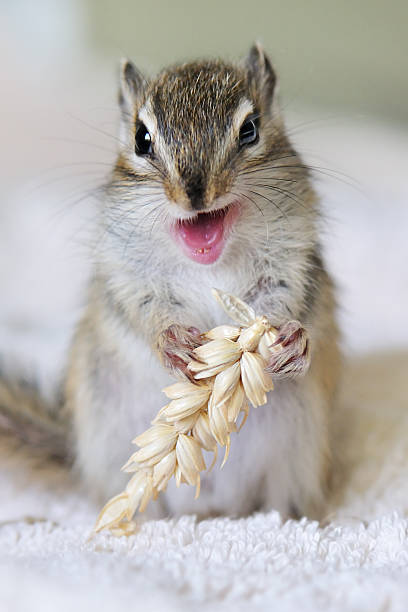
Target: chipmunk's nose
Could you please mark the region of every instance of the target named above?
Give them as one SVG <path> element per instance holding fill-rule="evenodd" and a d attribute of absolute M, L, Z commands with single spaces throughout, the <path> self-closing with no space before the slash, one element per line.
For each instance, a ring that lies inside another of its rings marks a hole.
<path fill-rule="evenodd" d="M 202 210 L 205 206 L 205 192 L 206 188 L 204 179 L 203 179 L 202 175 L 196 174 L 198 175 L 191 176 L 185 183 L 185 190 L 191 204 L 191 207 L 195 210 Z"/>

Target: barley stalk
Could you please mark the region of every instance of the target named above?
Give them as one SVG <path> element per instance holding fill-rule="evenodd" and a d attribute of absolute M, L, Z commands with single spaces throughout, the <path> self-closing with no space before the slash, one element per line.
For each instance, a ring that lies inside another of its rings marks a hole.
<path fill-rule="evenodd" d="M 210 470 L 217 459 L 218 445 L 226 448 L 221 468 L 225 463 L 229 455 L 231 433 L 239 430 L 244 424 L 249 412 L 248 401 L 254 408 L 267 402 L 266 393 L 273 389 L 273 383 L 265 368 L 271 350 L 278 350 L 272 346 L 277 336 L 277 331 L 265 316 L 257 316 L 252 308 L 234 296 L 214 289 L 212 294 L 225 311 L 239 326 L 221 325 L 207 332 L 202 336 L 209 341 L 194 350 L 195 358 L 187 365 L 196 382 L 185 381 L 176 383 L 162 390 L 170 401 L 158 413 L 150 428 L 132 441 L 140 447 L 121 469 L 133 474 L 125 490 L 107 503 L 99 514 L 94 528 L 95 533 L 108 528 L 115 535 L 126 535 L 134 531 L 135 525 L 132 518 L 137 509 L 142 513 L 151 499 L 155 499 L 164 490 L 173 476 L 178 487 L 181 483 L 187 483 L 196 487 L 196 498 L 200 492 L 200 473 L 206 469 L 202 451 L 210 451 L 215 454 Z M 241 413 L 244 413 L 239 428 L 237 426 Z"/>

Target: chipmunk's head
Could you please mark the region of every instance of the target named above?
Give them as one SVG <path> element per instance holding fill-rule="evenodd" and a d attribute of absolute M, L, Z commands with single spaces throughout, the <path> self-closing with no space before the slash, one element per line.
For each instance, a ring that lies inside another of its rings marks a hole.
<path fill-rule="evenodd" d="M 146 215 L 160 207 L 170 237 L 187 257 L 201 264 L 211 264 L 218 260 L 233 235 L 233 229 L 251 218 L 265 227 L 264 212 L 267 207 L 276 215 L 280 210 L 279 205 L 274 206 L 273 195 L 282 196 L 282 184 L 276 181 L 279 173 L 271 171 L 274 161 L 292 155 L 275 103 L 276 78 L 272 66 L 261 47 L 253 46 L 245 61 L 236 66 L 217 61 L 188 63 L 163 71 L 154 81 L 146 81 L 130 61 L 122 61 L 120 97 L 121 115 L 121 150 L 115 170 L 111 188 L 126 191 L 126 200 L 143 209 Z"/>

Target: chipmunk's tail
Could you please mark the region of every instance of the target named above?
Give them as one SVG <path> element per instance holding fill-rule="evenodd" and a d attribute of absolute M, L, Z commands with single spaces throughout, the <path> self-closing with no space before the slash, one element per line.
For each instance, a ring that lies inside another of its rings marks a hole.
<path fill-rule="evenodd" d="M 68 420 L 64 414 L 62 397 L 51 400 L 45 399 L 36 383 L 22 376 L 18 377 L 9 375 L 0 362 L 0 432 L 10 433 L 32 447 L 40 449 L 46 454 L 60 460 L 69 461 L 68 443 L 69 425 Z"/>

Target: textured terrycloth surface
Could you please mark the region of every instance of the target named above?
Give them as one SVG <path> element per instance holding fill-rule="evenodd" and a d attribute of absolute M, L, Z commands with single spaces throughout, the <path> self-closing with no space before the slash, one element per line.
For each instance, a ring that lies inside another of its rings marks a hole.
<path fill-rule="evenodd" d="M 336 146 L 376 193 L 375 198 L 360 195 L 340 184 L 329 192 L 328 207 L 334 222 L 336 239 L 327 240 L 329 259 L 340 285 L 341 321 L 346 334 L 346 350 L 361 353 L 348 360 L 335 437 L 344 466 L 326 523 L 321 525 L 305 520 L 282 523 L 278 514 L 257 515 L 244 520 L 218 519 L 197 523 L 193 517 L 144 524 L 137 536 L 119 539 L 103 534 L 86 542 L 97 511 L 63 468 L 35 458 L 10 440 L 0 440 L 0 611 L 13 611 L 162 610 L 241 610 L 395 612 L 408 610 L 408 404 L 407 400 L 408 344 L 406 261 L 408 256 L 407 239 L 407 189 L 402 166 L 407 143 L 396 136 L 382 134 L 378 129 L 359 133 L 360 151 L 356 151 L 356 128 L 341 128 L 324 141 L 317 139 L 318 151 Z M 5 295 L 12 286 L 13 272 L 8 263 L 3 274 Z M 17 224 L 19 237 L 31 234 L 21 218 Z M 29 355 L 44 341 L 39 338 L 25 348 Z M 3 350 L 11 345 L 9 332 L 0 336 Z M 2 305 L 5 323 L 12 306 Z M 387 145 L 393 153 L 388 159 Z"/>
<path fill-rule="evenodd" d="M 33 459 L 22 449 L 3 444 L 0 485 L 2 493 L 0 535 L 0 610 L 110 610 L 117 610 L 122 605 L 135 610 L 219 609 L 224 610 L 354 610 L 371 612 L 406 610 L 408 599 L 408 520 L 403 516 L 408 510 L 408 412 L 402 399 L 405 389 L 408 358 L 395 356 L 389 360 L 363 359 L 356 363 L 343 402 L 342 448 L 344 452 L 346 479 L 333 514 L 323 526 L 305 519 L 283 523 L 277 513 L 261 514 L 242 520 L 215 519 L 197 523 L 193 517 L 185 517 L 177 521 L 148 522 L 142 526 L 139 535 L 118 539 L 102 534 L 86 542 L 97 509 L 87 503 L 64 470 Z"/>

